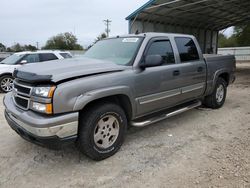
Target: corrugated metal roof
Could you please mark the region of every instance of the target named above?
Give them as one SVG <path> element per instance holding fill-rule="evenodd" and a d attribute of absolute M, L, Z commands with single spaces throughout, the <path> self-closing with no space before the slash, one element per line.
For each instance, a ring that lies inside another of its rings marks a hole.
<path fill-rule="evenodd" d="M 190 0 L 150 0 L 145 4 L 127 17 L 127 20 L 136 20 L 148 22 L 159 23 L 179 26 L 177 25 L 206 29 L 217 30 L 221 30 L 225 28 L 239 24 L 250 23 L 250 0 Z"/>

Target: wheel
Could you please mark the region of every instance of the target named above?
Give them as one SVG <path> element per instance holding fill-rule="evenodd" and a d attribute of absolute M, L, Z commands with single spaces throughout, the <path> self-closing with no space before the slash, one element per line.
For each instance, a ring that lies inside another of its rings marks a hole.
<path fill-rule="evenodd" d="M 80 115 L 80 120 L 78 132 L 78 138 L 77 143 L 80 151 L 92 159 L 97 161 L 102 160 L 111 156 L 117 152 L 120 148 L 124 140 L 125 135 L 127 128 L 127 119 L 125 114 L 122 108 L 116 104 L 108 103 L 101 103 L 93 106 L 85 112 Z"/>
<path fill-rule="evenodd" d="M 205 98 L 204 103 L 204 105 L 213 109 L 217 109 L 222 107 L 225 101 L 227 92 L 227 86 L 226 81 L 222 78 L 218 78 L 218 79 L 215 86 L 213 93 Z"/>
<path fill-rule="evenodd" d="M 0 91 L 6 93 L 12 91 L 13 87 L 14 78 L 11 76 L 7 75 L 0 78 Z"/>

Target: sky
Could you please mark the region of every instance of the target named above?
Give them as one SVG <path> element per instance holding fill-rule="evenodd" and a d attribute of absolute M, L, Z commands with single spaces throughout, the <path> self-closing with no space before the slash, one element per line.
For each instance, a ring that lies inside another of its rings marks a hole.
<path fill-rule="evenodd" d="M 44 46 L 47 40 L 51 37 L 57 34 L 67 32 L 71 32 L 76 35 L 80 44 L 85 47 L 92 43 L 96 37 L 105 31 L 104 19 L 108 19 L 112 20 L 111 25 L 111 36 L 126 34 L 128 33 L 128 23 L 125 19 L 128 15 L 148 1 L 149 0 L 70 0 L 2 0 L 0 2 L 0 42 L 7 46 L 11 46 L 16 43 L 25 44 L 29 44 L 36 45 L 37 41 L 40 47 Z M 226 36 L 232 34 L 232 28 L 225 31 Z"/>
<path fill-rule="evenodd" d="M 11 46 L 18 42 L 22 44 L 31 44 L 36 46 L 36 42 L 38 42 L 40 47 L 46 44 L 47 39 L 59 33 L 67 32 L 71 32 L 76 35 L 80 44 L 84 46 L 87 46 L 93 42 L 96 37 L 105 31 L 104 19 L 108 19 L 112 20 L 111 25 L 111 31 L 110 35 L 119 35 L 128 33 L 128 22 L 124 19 L 136 9 L 148 1 L 149 0 L 72 0 L 0 0 L 0 42 L 7 46 Z"/>

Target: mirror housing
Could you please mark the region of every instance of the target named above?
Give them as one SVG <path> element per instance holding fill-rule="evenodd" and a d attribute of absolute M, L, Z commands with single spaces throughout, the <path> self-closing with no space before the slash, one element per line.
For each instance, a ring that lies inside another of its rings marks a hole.
<path fill-rule="evenodd" d="M 27 60 L 22 60 L 22 62 L 21 60 L 19 64 L 21 64 L 22 65 L 27 63 Z"/>
<path fill-rule="evenodd" d="M 145 62 L 140 65 L 141 68 L 152 67 L 158 66 L 162 65 L 163 61 L 163 60 L 162 56 L 158 55 L 149 55 L 145 57 L 144 61 Z"/>

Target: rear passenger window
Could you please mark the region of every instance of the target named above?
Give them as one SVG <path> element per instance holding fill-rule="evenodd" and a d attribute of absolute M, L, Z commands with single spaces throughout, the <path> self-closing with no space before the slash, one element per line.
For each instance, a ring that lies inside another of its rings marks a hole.
<path fill-rule="evenodd" d="M 60 53 L 61 56 L 66 59 L 67 58 L 72 58 L 72 56 L 68 53 Z"/>
<path fill-rule="evenodd" d="M 41 53 L 40 56 L 40 61 L 49 61 L 59 59 L 52 53 Z"/>
<path fill-rule="evenodd" d="M 156 41 L 152 43 L 148 50 L 147 55 L 161 55 L 163 59 L 164 62 L 163 65 L 170 64 L 174 64 L 175 62 L 174 54 L 170 41 L 166 40 L 159 40 L 161 41 Z"/>
<path fill-rule="evenodd" d="M 176 43 L 180 56 L 181 62 L 185 62 L 190 61 L 199 60 L 199 55 L 197 49 L 197 48 L 194 42 L 191 38 L 181 37 L 176 37 L 175 39 Z"/>

